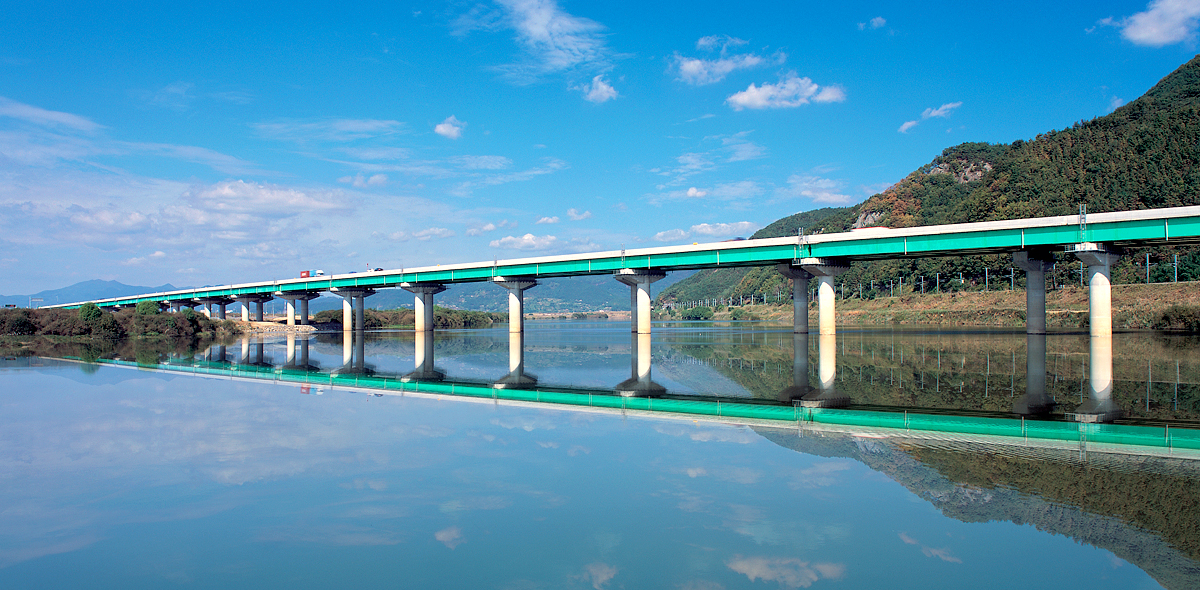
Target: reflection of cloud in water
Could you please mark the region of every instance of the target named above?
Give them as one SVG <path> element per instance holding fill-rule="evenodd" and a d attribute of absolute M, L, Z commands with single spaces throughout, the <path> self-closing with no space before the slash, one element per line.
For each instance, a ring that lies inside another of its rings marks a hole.
<path fill-rule="evenodd" d="M 603 590 L 605 585 L 618 573 L 618 569 L 611 565 L 599 562 L 589 564 L 584 568 L 584 572 L 580 577 L 584 580 L 591 583 L 595 590 Z"/>
<path fill-rule="evenodd" d="M 399 532 L 373 527 L 367 527 L 341 523 L 331 523 L 320 525 L 307 523 L 302 526 L 277 526 L 264 530 L 258 537 L 259 541 L 288 543 L 295 542 L 302 542 L 326 545 L 349 546 L 382 546 L 399 544 L 401 540 Z"/>
<path fill-rule="evenodd" d="M 745 427 L 741 426 L 715 427 L 710 425 L 690 427 L 674 423 L 660 423 L 655 425 L 655 432 L 671 436 L 685 436 L 696 442 L 729 442 L 741 444 L 747 444 L 761 441 L 762 438 Z"/>
<path fill-rule="evenodd" d="M 900 532 L 899 537 L 905 544 L 914 545 L 918 545 L 922 552 L 927 557 L 935 557 L 944 561 L 952 563 L 962 563 L 961 559 L 954 556 L 949 548 L 935 548 L 927 546 L 903 532 Z"/>
<path fill-rule="evenodd" d="M 852 469 L 853 463 L 847 460 L 821 461 L 808 468 L 800 471 L 797 476 L 788 485 L 793 489 L 824 487 L 835 485 L 838 481 L 836 474 Z"/>
<path fill-rule="evenodd" d="M 723 526 L 737 533 L 751 538 L 758 544 L 781 545 L 785 544 L 792 547 L 815 548 L 830 540 L 847 539 L 850 531 L 843 525 L 828 525 L 818 528 L 807 522 L 781 520 L 767 517 L 761 509 L 755 507 L 742 505 L 730 505 L 730 512 L 722 515 L 724 519 Z"/>
<path fill-rule="evenodd" d="M 25 561 L 56 554 L 72 552 L 90 545 L 102 538 L 91 534 L 84 534 L 61 541 L 49 544 L 31 545 L 13 549 L 0 549 L 0 569 Z"/>
<path fill-rule="evenodd" d="M 567 452 L 568 456 L 574 457 L 580 454 L 590 454 L 591 450 L 590 448 L 578 445 L 573 445 Z"/>
<path fill-rule="evenodd" d="M 726 590 L 724 585 L 714 581 L 702 580 L 693 580 L 684 583 L 678 586 L 679 590 Z"/>
<path fill-rule="evenodd" d="M 823 563 L 809 563 L 796 558 L 743 557 L 738 555 L 725 564 L 733 571 L 746 575 L 752 582 L 758 579 L 777 582 L 783 587 L 806 588 L 822 578 L 829 579 L 840 579 L 845 573 L 845 564 Z"/>
<path fill-rule="evenodd" d="M 457 546 L 465 542 L 460 527 L 453 526 L 436 532 L 434 536 L 436 540 L 442 543 L 452 550 Z"/>
<path fill-rule="evenodd" d="M 455 499 L 442 503 L 439 507 L 440 511 L 444 513 L 451 513 L 475 510 L 494 510 L 508 508 L 513 502 L 509 499 L 504 497 L 494 496 L 480 496 L 478 497 L 472 497 Z"/>
<path fill-rule="evenodd" d="M 538 441 L 537 443 L 540 447 L 544 448 L 555 449 L 559 448 L 560 444 L 557 442 L 546 442 Z"/>
<path fill-rule="evenodd" d="M 515 415 L 502 418 L 496 418 L 491 420 L 491 424 L 507 429 L 519 429 L 529 432 L 536 430 L 553 430 L 557 428 L 557 422 L 540 416 L 529 416 Z"/>

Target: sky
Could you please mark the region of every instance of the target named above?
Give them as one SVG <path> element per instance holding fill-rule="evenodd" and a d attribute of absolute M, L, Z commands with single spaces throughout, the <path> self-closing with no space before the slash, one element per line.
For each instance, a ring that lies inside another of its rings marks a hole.
<path fill-rule="evenodd" d="M 1100 116 L 1136 98 L 1197 53 L 1200 0 L 975 3 L 655 2 L 501 0 L 489 2 L 293 3 L 105 3 L 7 2 L 0 35 L 0 294 L 30 293 L 96 278 L 138 285 L 194 286 L 289 278 L 311 268 L 333 273 L 744 238 L 778 218 L 814 208 L 853 205 L 887 188 L 953 145 L 970 141 L 1008 143 Z"/>

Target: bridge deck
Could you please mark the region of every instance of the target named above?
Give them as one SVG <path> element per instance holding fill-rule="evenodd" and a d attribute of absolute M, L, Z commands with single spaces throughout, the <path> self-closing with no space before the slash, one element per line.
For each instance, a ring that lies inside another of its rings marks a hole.
<path fill-rule="evenodd" d="M 892 229 L 872 228 L 839 233 L 747 240 L 466 263 L 307 278 L 268 281 L 154 293 L 95 301 L 100 306 L 127 305 L 147 300 L 164 302 L 245 295 L 310 292 L 358 288 L 381 289 L 422 282 L 450 284 L 485 281 L 500 277 L 542 278 L 610 274 L 622 269 L 651 269 L 663 271 L 770 265 L 806 258 L 841 258 L 849 261 L 1007 253 L 1029 248 L 1055 249 L 1088 242 L 1125 246 L 1200 242 L 1200 206 L 1090 214 L 1082 221 L 1079 215 Z M 80 302 L 47 307 L 75 307 Z"/>

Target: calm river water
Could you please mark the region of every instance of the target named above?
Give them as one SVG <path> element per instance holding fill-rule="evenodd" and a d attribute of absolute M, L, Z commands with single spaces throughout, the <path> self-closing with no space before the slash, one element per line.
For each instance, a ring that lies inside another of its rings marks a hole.
<path fill-rule="evenodd" d="M 1053 334 L 1041 340 L 1012 331 L 843 329 L 834 338 L 794 337 L 789 328 L 749 323 L 656 324 L 652 338 L 631 336 L 627 322 L 530 322 L 522 339 L 502 329 L 440 332 L 428 339 L 404 331 L 247 339 L 202 350 L 159 350 L 133 342 L 111 349 L 58 348 L 0 361 L 0 588 L 683 588 L 1200 588 L 1200 341 L 1140 332 L 1095 342 L 1085 334 Z"/>

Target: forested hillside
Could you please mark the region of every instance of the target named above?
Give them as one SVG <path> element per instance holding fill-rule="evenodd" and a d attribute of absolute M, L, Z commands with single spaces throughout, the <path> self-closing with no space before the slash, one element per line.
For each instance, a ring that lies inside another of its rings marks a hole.
<path fill-rule="evenodd" d="M 798 226 L 810 234 L 871 226 L 900 227 L 1072 214 L 1084 203 L 1090 213 L 1200 204 L 1200 55 L 1160 81 L 1143 96 L 1105 116 L 1009 144 L 964 143 L 949 149 L 893 186 L 853 207 L 810 211 L 778 220 L 753 237 L 795 235 Z M 856 293 L 861 283 L 864 296 L 888 292 L 887 282 L 903 276 L 906 290 L 919 278 L 942 276 L 942 288 L 970 289 L 983 286 L 986 274 L 1008 280 L 1012 256 L 983 256 L 856 263 L 838 281 Z M 661 293 L 660 302 L 771 293 L 785 287 L 786 280 L 770 268 L 703 271 Z M 1200 258 L 1193 248 L 1164 247 L 1129 252 L 1114 271 L 1114 283 L 1145 280 L 1144 253 L 1151 253 L 1150 280 L 1173 280 L 1175 255 L 1179 257 L 1179 280 L 1200 280 Z M 1054 275 L 1055 285 L 1079 282 L 1078 263 L 1061 255 Z"/>

